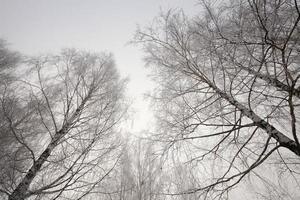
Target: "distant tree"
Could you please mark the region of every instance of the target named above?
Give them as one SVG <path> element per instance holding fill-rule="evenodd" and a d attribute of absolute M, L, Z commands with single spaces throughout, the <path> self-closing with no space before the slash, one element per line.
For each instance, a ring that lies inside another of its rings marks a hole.
<path fill-rule="evenodd" d="M 95 190 L 114 168 L 119 159 L 119 142 L 117 136 L 117 126 L 126 110 L 123 95 L 125 80 L 121 80 L 117 72 L 112 56 L 108 54 L 96 54 L 70 49 L 65 49 L 58 55 L 41 57 L 29 59 L 24 65 L 19 67 L 19 78 L 7 87 L 1 88 L 0 104 L 1 108 L 1 136 L 12 141 L 1 148 L 6 148 L 4 168 L 1 173 L 0 191 L 6 195 L 9 200 L 21 200 L 31 197 L 39 199 L 58 199 L 62 198 L 83 199 Z"/>
<path fill-rule="evenodd" d="M 155 151 L 156 145 L 151 141 L 139 139 L 133 146 L 133 152 L 132 159 L 134 164 L 133 166 L 133 170 L 135 177 L 135 198 L 132 200 L 160 200 L 165 198 L 160 195 L 164 188 L 165 187 L 164 182 L 164 173 L 162 170 L 162 161 Z"/>
<path fill-rule="evenodd" d="M 0 39 L 0 82 L 1 86 L 4 86 L 5 84 L 9 84 L 7 82 L 7 80 L 12 74 L 12 70 L 21 62 L 21 56 L 18 52 L 8 49 L 8 45 L 6 41 L 2 39 Z"/>
<path fill-rule="evenodd" d="M 131 152 L 133 148 L 128 139 L 124 139 L 125 141 L 122 148 L 122 155 L 119 164 L 119 169 L 116 171 L 118 172 L 115 177 L 117 177 L 117 181 L 115 185 L 115 190 L 113 191 L 117 191 L 114 196 L 116 200 L 134 200 L 135 190 L 136 185 L 135 176 L 133 169 L 134 166 L 133 159 L 135 159 L 135 155 L 134 157 Z"/>
<path fill-rule="evenodd" d="M 165 183 L 166 173 L 161 170 L 162 163 L 159 156 L 154 152 L 155 145 L 153 142 L 139 139 L 134 139 L 130 142 L 127 138 L 123 144 L 122 155 L 118 164 L 114 171 L 110 174 L 110 178 L 106 180 L 104 187 L 102 187 L 101 194 L 97 195 L 98 199 L 117 200 L 161 200 L 165 199 L 165 196 L 161 195 L 161 193 L 167 185 Z"/>
<path fill-rule="evenodd" d="M 153 99 L 156 103 L 158 131 L 154 136 L 156 140 L 166 143 L 169 150 L 178 152 L 178 156 L 201 177 L 201 183 L 179 191 L 174 191 L 172 195 L 197 193 L 206 198 L 226 198 L 227 192 L 233 189 L 248 175 L 258 172 L 257 167 L 267 163 L 271 166 L 276 166 L 282 170 L 289 182 L 291 192 L 299 191 L 299 166 L 300 146 L 299 142 L 300 64 L 300 30 L 299 26 L 300 14 L 299 1 L 285 0 L 274 1 L 252 0 L 240 0 L 238 1 L 200 1 L 205 11 L 198 16 L 190 19 L 181 11 L 171 11 L 157 18 L 151 26 L 144 29 L 138 30 L 135 41 L 141 43 L 146 53 L 146 61 L 153 69 L 155 79 L 159 85 Z"/>

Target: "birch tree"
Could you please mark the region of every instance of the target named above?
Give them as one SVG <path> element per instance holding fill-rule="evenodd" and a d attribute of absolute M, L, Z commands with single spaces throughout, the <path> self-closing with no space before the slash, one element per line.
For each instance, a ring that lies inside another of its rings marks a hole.
<path fill-rule="evenodd" d="M 157 140 L 163 142 L 168 150 L 178 152 L 178 156 L 185 159 L 185 163 L 191 165 L 195 171 L 202 179 L 198 186 L 183 190 L 169 193 L 173 195 L 196 193 L 205 198 L 226 198 L 229 191 L 233 189 L 247 177 L 253 174 L 266 163 L 271 166 L 276 165 L 285 170 L 292 192 L 298 191 L 300 145 L 299 144 L 299 80 L 300 76 L 299 65 L 300 31 L 299 26 L 300 14 L 298 1 L 283 0 L 277 1 L 245 0 L 237 1 L 199 1 L 205 11 L 192 18 L 187 17 L 182 11 L 170 11 L 155 19 L 152 25 L 137 31 L 135 42 L 141 44 L 146 54 L 145 62 L 153 68 L 153 77 L 159 85 L 154 95 L 154 100 L 156 104 L 158 131 L 152 136 Z"/>
<path fill-rule="evenodd" d="M 5 101 L 7 102 L 13 100 L 6 97 L 5 93 L 12 84 L 14 79 L 13 72 L 16 67 L 20 64 L 21 60 L 21 56 L 20 54 L 9 49 L 6 41 L 1 39 L 0 40 L 0 90 L 1 102 Z M 0 185 L 7 181 L 7 178 L 12 178 L 11 176 L 12 172 L 10 162 L 8 162 L 10 155 L 10 151 L 7 147 L 14 141 L 13 137 L 8 131 L 5 121 L 5 116 L 3 111 L 3 107 L 2 103 L 1 103 L 0 112 L 0 169 L 1 167 L 0 174 Z M 14 165 L 15 168 L 20 168 L 22 164 L 22 160 L 20 158 L 19 161 L 15 162 Z M 0 187 L 0 198 L 6 192 L 4 188 Z M 18 150 L 21 152 L 21 149 Z"/>
<path fill-rule="evenodd" d="M 123 92 L 126 81 L 120 79 L 111 54 L 96 54 L 70 49 L 65 49 L 58 55 L 51 55 L 28 59 L 21 71 L 26 71 L 12 85 L 1 92 L 1 109 L 3 116 L 2 129 L 13 138 L 13 142 L 6 145 L 10 152 L 7 156 L 7 164 L 10 163 L 11 172 L 2 174 L 1 191 L 6 194 L 9 200 L 21 200 L 34 197 L 40 199 L 58 199 L 63 198 L 82 199 L 88 197 L 101 183 L 114 168 L 119 158 L 119 142 L 117 138 L 118 125 L 126 110 L 123 98 Z M 22 160 L 22 166 L 18 168 L 14 165 Z"/>

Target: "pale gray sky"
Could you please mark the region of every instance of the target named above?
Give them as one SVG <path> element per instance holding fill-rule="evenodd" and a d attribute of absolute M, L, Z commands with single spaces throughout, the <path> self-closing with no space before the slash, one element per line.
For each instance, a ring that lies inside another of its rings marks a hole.
<path fill-rule="evenodd" d="M 117 66 L 124 77 L 127 76 L 130 78 L 127 95 L 133 100 L 133 107 L 136 112 L 133 125 L 130 131 L 137 132 L 141 130 L 149 128 L 151 117 L 147 102 L 143 98 L 143 94 L 151 89 L 151 82 L 147 76 L 147 72 L 142 61 L 142 52 L 136 47 L 125 44 L 133 38 L 137 23 L 142 26 L 150 23 L 154 17 L 158 15 L 161 10 L 166 10 L 170 8 L 181 8 L 191 15 L 197 11 L 196 0 L 0 0 L 0 37 L 8 41 L 13 49 L 17 50 L 27 55 L 33 55 L 58 52 L 62 48 L 71 47 L 98 52 L 103 51 L 108 51 L 114 54 Z"/>

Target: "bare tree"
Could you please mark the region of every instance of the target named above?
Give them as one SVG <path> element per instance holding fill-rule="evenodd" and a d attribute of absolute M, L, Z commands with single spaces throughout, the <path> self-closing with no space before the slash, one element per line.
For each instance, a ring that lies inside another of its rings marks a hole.
<path fill-rule="evenodd" d="M 8 46 L 7 42 L 5 40 L 1 39 L 0 39 L 0 67 L 1 75 L 2 77 L 5 72 L 7 75 L 8 71 L 6 70 L 13 68 L 15 68 L 17 65 L 21 60 L 21 55 L 17 52 L 9 50 L 7 46 Z"/>
<path fill-rule="evenodd" d="M 51 199 L 67 198 L 82 199 L 88 196 L 114 168 L 119 158 L 119 142 L 117 136 L 117 126 L 126 110 L 123 99 L 124 81 L 120 79 L 115 67 L 111 54 L 94 54 L 66 48 L 61 54 L 30 59 L 25 66 L 20 66 L 27 71 L 10 86 L 1 91 L 1 109 L 3 116 L 2 129 L 13 138 L 13 142 L 6 146 L 11 152 L 5 156 L 12 172 L 1 174 L 5 178 L 1 185 L 1 191 L 7 195 L 9 200 L 21 200 L 31 197 Z M 19 162 L 23 163 L 20 167 L 16 167 Z"/>
<path fill-rule="evenodd" d="M 139 139 L 137 140 L 129 141 L 127 137 L 126 141 L 123 145 L 122 156 L 119 163 L 118 167 L 113 173 L 114 180 L 107 183 L 107 187 L 103 190 L 101 199 L 131 200 L 161 200 L 166 198 L 160 194 L 165 186 L 164 182 L 165 176 L 164 178 L 165 173 L 161 169 L 162 163 L 159 157 L 154 150 L 155 145 L 153 142 Z"/>
<path fill-rule="evenodd" d="M 21 59 L 21 55 L 18 53 L 10 50 L 7 46 L 7 42 L 1 39 L 0 40 L 0 90 L 1 102 L 8 102 L 12 102 L 11 106 L 15 106 L 13 100 L 9 98 L 4 98 L 5 93 L 12 84 L 14 79 L 13 72 L 16 67 L 20 64 Z M 10 150 L 6 147 L 10 146 L 14 139 L 13 135 L 10 134 L 7 128 L 5 121 L 5 116 L 3 111 L 3 107 L 2 103 L 1 103 L 0 112 L 0 169 L 1 167 L 0 176 L 0 184 L 1 184 L 7 181 L 7 178 L 11 179 L 12 172 L 11 167 L 9 160 Z M 19 158 L 19 161 L 14 163 L 14 168 L 19 168 L 22 161 Z M 5 189 L 0 187 L 0 197 L 2 197 L 1 193 L 5 193 Z"/>
<path fill-rule="evenodd" d="M 205 11 L 196 17 L 190 19 L 181 11 L 167 13 L 156 19 L 153 25 L 142 30 L 138 30 L 135 41 L 142 44 L 147 55 L 146 62 L 153 67 L 155 78 L 159 86 L 154 99 L 157 104 L 157 121 L 159 125 L 158 133 L 154 135 L 156 140 L 167 143 L 167 149 L 178 150 L 178 156 L 185 159 L 186 164 L 192 165 L 198 175 L 202 177 L 202 182 L 197 187 L 193 186 L 183 191 L 170 192 L 171 195 L 198 193 L 204 197 L 222 198 L 248 175 L 256 173 L 259 166 L 267 163 L 271 166 L 278 165 L 286 171 L 293 192 L 298 191 L 300 145 L 299 140 L 299 95 L 300 87 L 299 80 L 300 76 L 299 65 L 300 32 L 299 25 L 300 15 L 298 1 L 282 0 L 278 1 L 241 0 L 224 2 L 216 1 L 200 1 Z"/>
<path fill-rule="evenodd" d="M 159 200 L 164 198 L 159 195 L 165 186 L 163 183 L 164 181 L 164 173 L 162 170 L 162 161 L 157 154 L 155 150 L 156 146 L 153 142 L 141 139 L 139 139 L 134 146 L 134 152 L 132 156 L 134 165 L 134 172 L 136 184 L 135 185 L 135 198 L 133 199 L 140 200 Z"/>

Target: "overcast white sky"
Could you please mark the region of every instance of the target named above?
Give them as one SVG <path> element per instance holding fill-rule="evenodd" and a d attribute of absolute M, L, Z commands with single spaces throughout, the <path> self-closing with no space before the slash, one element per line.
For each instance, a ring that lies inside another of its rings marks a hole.
<path fill-rule="evenodd" d="M 166 10 L 170 8 L 181 8 L 191 15 L 197 11 L 196 0 L 0 0 L 0 37 L 6 40 L 11 44 L 10 47 L 27 55 L 37 55 L 45 53 L 53 53 L 58 52 L 61 48 L 72 47 L 85 50 L 89 50 L 97 52 L 108 51 L 114 54 L 117 66 L 122 75 L 130 78 L 127 95 L 132 99 L 134 108 L 136 112 L 132 126 L 130 131 L 137 132 L 149 128 L 151 117 L 150 111 L 147 107 L 148 105 L 144 99 L 143 94 L 151 89 L 151 82 L 147 76 L 147 72 L 142 61 L 142 52 L 135 46 L 126 45 L 133 37 L 137 24 L 143 26 L 149 24 L 155 16 L 159 14 L 160 10 Z"/>

